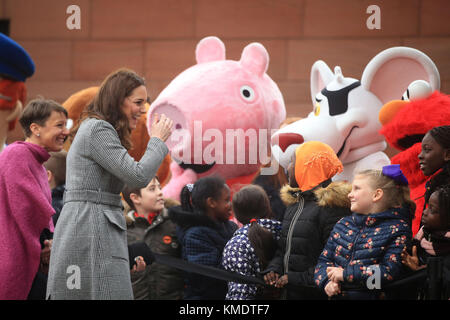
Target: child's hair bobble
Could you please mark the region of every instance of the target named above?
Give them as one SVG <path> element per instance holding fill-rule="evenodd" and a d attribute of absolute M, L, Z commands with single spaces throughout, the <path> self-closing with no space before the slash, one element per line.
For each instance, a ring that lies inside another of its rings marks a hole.
<path fill-rule="evenodd" d="M 402 172 L 399 164 L 391 164 L 393 165 L 389 165 L 383 166 L 382 170 L 382 174 L 394 180 L 397 185 L 405 185 L 407 186 L 409 184 L 407 179 Z"/>
<path fill-rule="evenodd" d="M 190 193 L 191 192 L 192 193 L 194 186 L 194 184 L 186 184 L 186 186 Z"/>
<path fill-rule="evenodd" d="M 258 222 L 257 221 L 257 220 L 253 218 L 253 219 L 250 220 L 250 224 Z"/>

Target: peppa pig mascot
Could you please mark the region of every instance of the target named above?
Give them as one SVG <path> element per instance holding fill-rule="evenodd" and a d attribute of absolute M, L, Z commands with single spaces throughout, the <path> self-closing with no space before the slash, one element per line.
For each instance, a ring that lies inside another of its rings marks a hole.
<path fill-rule="evenodd" d="M 171 165 L 172 178 L 163 190 L 165 196 L 177 199 L 183 186 L 188 183 L 193 183 L 199 178 L 211 175 L 218 175 L 225 179 L 233 191 L 237 191 L 238 186 L 249 183 L 262 164 L 270 161 L 270 137 L 285 118 L 286 112 L 283 97 L 277 85 L 266 73 L 269 63 L 269 56 L 264 46 L 258 43 L 251 43 L 245 47 L 239 61 L 225 60 L 225 46 L 218 37 L 206 37 L 198 43 L 195 54 L 197 63 L 179 74 L 159 95 L 151 105 L 147 118 L 147 124 L 149 128 L 155 114 L 164 114 L 173 120 L 174 126 L 172 135 L 166 142 L 170 150 L 173 161 Z M 274 167 L 271 173 L 269 169 L 266 174 L 273 174 L 279 170 Z"/>

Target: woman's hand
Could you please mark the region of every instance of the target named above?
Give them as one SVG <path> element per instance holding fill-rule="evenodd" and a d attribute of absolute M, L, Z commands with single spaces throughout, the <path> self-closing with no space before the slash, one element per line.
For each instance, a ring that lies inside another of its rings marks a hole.
<path fill-rule="evenodd" d="M 159 115 L 155 113 L 153 117 L 153 121 L 151 125 L 150 132 L 150 138 L 152 137 L 156 137 L 160 139 L 165 142 L 170 136 L 172 132 L 173 121 L 172 120 L 168 118 L 163 114 L 160 117 Z"/>
<path fill-rule="evenodd" d="M 339 267 L 329 267 L 326 269 L 327 275 L 330 281 L 338 283 L 338 282 L 342 282 L 344 280 L 343 277 L 343 268 Z"/>

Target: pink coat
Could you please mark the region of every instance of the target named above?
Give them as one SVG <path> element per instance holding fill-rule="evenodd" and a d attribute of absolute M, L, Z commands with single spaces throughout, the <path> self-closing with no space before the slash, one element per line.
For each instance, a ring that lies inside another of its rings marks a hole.
<path fill-rule="evenodd" d="M 55 212 L 51 204 L 51 192 L 48 182 L 46 171 L 42 164 L 49 159 L 50 155 L 45 149 L 35 144 L 24 142 L 15 142 L 4 149 L 0 156 L 0 300 L 9 299 L 26 299 L 30 290 L 34 278 L 39 268 L 41 247 L 39 237 L 44 228 L 49 228 L 53 233 L 53 225 L 50 218 Z"/>

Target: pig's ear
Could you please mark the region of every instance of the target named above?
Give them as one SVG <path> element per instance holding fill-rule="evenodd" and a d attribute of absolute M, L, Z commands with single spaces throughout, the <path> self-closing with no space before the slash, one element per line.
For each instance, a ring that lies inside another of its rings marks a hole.
<path fill-rule="evenodd" d="M 253 73 L 257 74 L 258 76 L 262 76 L 267 70 L 269 63 L 269 56 L 267 51 L 263 45 L 259 43 L 251 43 L 244 48 L 240 61 L 243 68 L 249 70 Z"/>
<path fill-rule="evenodd" d="M 223 42 L 219 38 L 212 36 L 202 39 L 197 45 L 196 50 L 196 59 L 198 64 L 208 62 L 221 60 L 225 60 L 225 46 Z"/>

